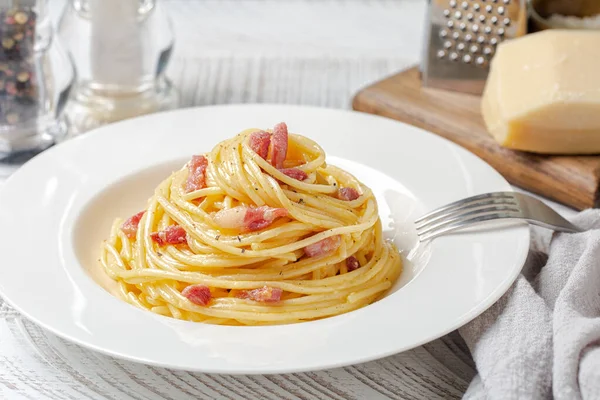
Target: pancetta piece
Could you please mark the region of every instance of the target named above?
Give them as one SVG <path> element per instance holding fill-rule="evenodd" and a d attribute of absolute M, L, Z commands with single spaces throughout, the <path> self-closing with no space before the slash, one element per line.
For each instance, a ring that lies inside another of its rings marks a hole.
<path fill-rule="evenodd" d="M 351 272 L 361 267 L 361 266 L 357 258 L 353 256 L 351 256 L 346 259 L 346 264 L 348 272 Z"/>
<path fill-rule="evenodd" d="M 193 284 L 195 285 L 190 285 L 184 288 L 184 290 L 180 293 L 185 297 L 193 303 L 199 305 L 204 306 L 208 305 L 211 299 L 211 294 L 210 290 L 207 286 L 198 284 Z"/>
<path fill-rule="evenodd" d="M 126 236 L 131 239 L 135 239 L 140 221 L 145 212 L 146 211 L 142 211 L 132 216 L 128 219 L 122 224 L 121 229 Z"/>
<path fill-rule="evenodd" d="M 214 222 L 219 226 L 226 229 L 235 229 L 243 231 L 256 231 L 265 228 L 270 225 L 278 218 L 288 216 L 287 210 L 283 208 L 275 208 L 267 206 L 256 207 L 238 206 L 233 208 L 219 211 L 213 217 Z"/>
<path fill-rule="evenodd" d="M 350 201 L 358 199 L 360 197 L 360 193 L 355 189 L 350 187 L 346 187 L 344 188 L 340 188 L 337 193 L 337 195 L 338 199 L 346 201 Z"/>
<path fill-rule="evenodd" d="M 305 255 L 309 257 L 318 257 L 326 255 L 332 253 L 340 247 L 341 243 L 341 237 L 338 235 L 329 237 L 310 245 L 306 246 L 304 250 Z"/>
<path fill-rule="evenodd" d="M 282 289 L 266 286 L 263 287 L 251 290 L 247 290 L 241 291 L 235 296 L 239 298 L 247 299 L 259 302 L 270 303 L 280 302 L 282 294 Z"/>
<path fill-rule="evenodd" d="M 159 232 L 151 233 L 150 238 L 160 246 L 163 246 L 167 244 L 180 244 L 187 243 L 186 232 L 181 226 L 177 225 L 172 225 Z"/>
<path fill-rule="evenodd" d="M 287 156 L 288 142 L 288 132 L 287 125 L 283 122 L 276 125 L 273 130 L 272 141 L 272 157 L 271 164 L 279 169 L 283 168 L 284 162 Z"/>
<path fill-rule="evenodd" d="M 251 149 L 261 157 L 265 160 L 267 158 L 270 144 L 271 140 L 271 134 L 264 131 L 256 131 L 251 133 L 249 139 L 249 145 Z"/>
<path fill-rule="evenodd" d="M 289 177 L 297 180 L 302 181 L 306 180 L 308 178 L 308 174 L 302 170 L 301 170 L 297 168 L 289 168 L 285 169 L 280 169 L 280 172 Z"/>
<path fill-rule="evenodd" d="M 208 161 L 206 157 L 202 155 L 200 156 L 194 155 L 188 165 L 188 169 L 189 173 L 185 185 L 185 189 L 187 193 L 204 188 L 206 185 L 206 170 L 208 165 Z"/>

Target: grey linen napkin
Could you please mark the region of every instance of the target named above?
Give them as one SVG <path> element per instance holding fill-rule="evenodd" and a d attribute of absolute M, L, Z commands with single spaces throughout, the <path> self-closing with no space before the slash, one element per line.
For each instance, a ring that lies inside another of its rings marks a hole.
<path fill-rule="evenodd" d="M 600 210 L 588 210 L 575 217 L 572 222 L 590 231 L 574 234 L 552 234 L 536 230 L 531 251 L 522 273 L 511 288 L 499 301 L 483 314 L 459 330 L 470 349 L 477 366 L 478 374 L 471 383 L 465 395 L 464 399 L 600 399 L 600 229 Z"/>

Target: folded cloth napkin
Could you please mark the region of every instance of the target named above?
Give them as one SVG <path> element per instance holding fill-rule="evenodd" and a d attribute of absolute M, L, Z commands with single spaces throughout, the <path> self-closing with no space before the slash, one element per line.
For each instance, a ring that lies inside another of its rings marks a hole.
<path fill-rule="evenodd" d="M 464 399 L 600 399 L 600 210 L 588 210 L 575 217 L 572 222 L 579 226 L 590 230 L 582 233 L 572 234 L 555 233 L 550 239 L 551 233 L 536 231 L 531 251 L 521 274 L 511 288 L 499 301 L 483 314 L 459 330 L 470 349 L 479 373 L 471 383 L 465 395 Z"/>

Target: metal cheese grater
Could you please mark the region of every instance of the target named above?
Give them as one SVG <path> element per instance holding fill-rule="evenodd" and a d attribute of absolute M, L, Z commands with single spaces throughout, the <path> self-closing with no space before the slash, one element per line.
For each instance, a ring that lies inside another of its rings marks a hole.
<path fill-rule="evenodd" d="M 490 62 L 496 51 L 497 46 L 504 40 L 517 37 L 526 33 L 527 16 L 525 0 L 429 0 L 428 18 L 429 26 L 427 30 L 425 54 L 423 58 L 422 71 L 423 82 L 425 86 L 476 94 L 481 94 L 488 74 Z"/>

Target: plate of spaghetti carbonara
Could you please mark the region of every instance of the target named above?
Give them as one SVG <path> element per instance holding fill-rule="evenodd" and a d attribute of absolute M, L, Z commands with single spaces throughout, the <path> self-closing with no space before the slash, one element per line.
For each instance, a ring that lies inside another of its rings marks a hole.
<path fill-rule="evenodd" d="M 287 125 L 283 121 L 270 130 L 250 129 L 217 144 L 210 152 L 192 156 L 186 165 L 161 182 L 143 210 L 124 220 L 116 219 L 108 236 L 101 246 L 101 263 L 108 276 L 119 282 L 119 296 L 137 307 L 170 317 L 205 323 L 233 325 L 259 325 L 303 322 L 345 313 L 372 303 L 390 289 L 402 271 L 402 260 L 394 244 L 384 239 L 376 200 L 371 190 L 349 173 L 326 162 L 325 151 L 315 142 L 302 135 L 289 134 Z"/>
<path fill-rule="evenodd" d="M 59 145 L 33 159 L 14 174 L 0 192 L 0 227 L 0 249 L 9 268 L 0 268 L 0 293 L 11 305 L 37 323 L 64 338 L 112 356 L 167 367 L 215 373 L 279 373 L 329 368 L 367 361 L 410 349 L 454 330 L 482 313 L 508 289 L 521 269 L 528 249 L 528 228 L 517 224 L 494 230 L 479 230 L 443 237 L 432 243 L 418 243 L 412 221 L 427 209 L 478 193 L 511 189 L 501 176 L 485 163 L 459 147 L 419 129 L 386 119 L 357 113 L 293 106 L 211 106 L 147 116 L 113 124 Z"/>

